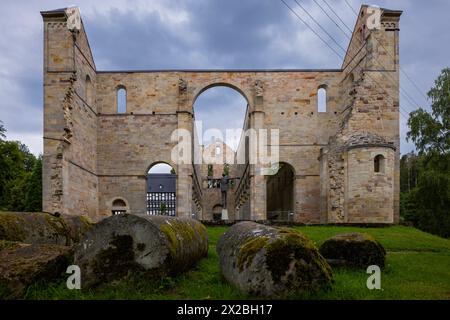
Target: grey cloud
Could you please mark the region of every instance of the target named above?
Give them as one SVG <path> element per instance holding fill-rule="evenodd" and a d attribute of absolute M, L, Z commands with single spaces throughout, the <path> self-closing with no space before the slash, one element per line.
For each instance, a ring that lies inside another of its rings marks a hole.
<path fill-rule="evenodd" d="M 242 129 L 246 111 L 247 103 L 244 97 L 239 93 L 233 89 L 225 87 L 215 87 L 207 90 L 199 96 L 194 105 L 195 119 L 197 121 L 202 121 L 203 134 L 206 130 L 213 129 L 219 129 L 222 133 L 222 139 L 225 140 L 227 138 L 226 133 L 226 129 Z M 203 143 L 206 145 L 210 143 L 211 136 L 205 133 Z"/>

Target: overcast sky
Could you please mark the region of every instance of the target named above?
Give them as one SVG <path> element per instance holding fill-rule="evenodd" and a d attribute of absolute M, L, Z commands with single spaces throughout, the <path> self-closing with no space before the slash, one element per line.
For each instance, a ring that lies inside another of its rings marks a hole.
<path fill-rule="evenodd" d="M 42 20 L 39 11 L 77 5 L 81 8 L 83 20 L 95 58 L 97 69 L 104 70 L 137 69 L 225 68 L 340 68 L 341 60 L 309 30 L 278 0 L 195 0 L 107 1 L 1 0 L 0 5 L 0 26 L 2 33 L 0 40 L 0 117 L 8 131 L 8 139 L 21 140 L 36 154 L 42 152 L 43 101 L 42 68 L 43 55 L 42 42 L 43 35 Z M 450 23 L 448 17 L 450 10 L 450 0 L 410 0 L 382 1 L 371 0 L 372 4 L 387 8 L 404 10 L 401 20 L 400 45 L 400 60 L 402 68 L 420 88 L 420 93 L 402 74 L 401 87 L 413 98 L 412 102 L 401 98 L 402 113 L 416 109 L 418 105 L 429 108 L 429 103 L 424 97 L 443 67 L 450 66 Z M 245 110 L 245 100 L 232 90 L 220 88 L 203 93 L 196 102 L 196 118 L 204 121 L 204 128 L 213 127 L 223 129 L 226 123 L 238 128 L 242 126 L 242 115 Z M 298 0 L 336 39 L 346 49 L 349 40 L 343 34 L 312 0 Z M 327 0 L 345 22 L 352 28 L 356 17 L 343 0 Z M 328 38 L 292 0 L 286 0 L 294 9 L 332 44 Z M 401 117 L 402 153 L 410 151 L 412 146 L 405 141 L 406 119 Z M 347 0 L 358 11 L 361 1 Z M 323 0 L 315 0 L 326 9 Z"/>

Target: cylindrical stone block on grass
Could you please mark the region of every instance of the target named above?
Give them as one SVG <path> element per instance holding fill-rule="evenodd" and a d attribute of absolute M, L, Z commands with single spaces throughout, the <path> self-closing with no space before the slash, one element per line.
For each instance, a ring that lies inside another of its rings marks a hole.
<path fill-rule="evenodd" d="M 191 267 L 198 261 L 207 255 L 208 247 L 207 229 L 197 220 L 185 218 L 178 218 L 163 216 L 141 215 L 123 214 L 107 218 L 98 223 L 87 233 L 82 241 L 76 246 L 74 263 L 81 268 L 82 278 L 82 287 L 89 287 L 101 283 L 119 279 L 133 272 L 139 272 L 156 278 L 178 273 L 185 271 Z"/>
<path fill-rule="evenodd" d="M 241 222 L 230 227 L 220 238 L 217 246 L 220 262 L 221 273 L 227 281 L 245 293 L 256 296 L 273 297 L 279 297 L 329 288 L 332 282 L 332 275 L 331 268 L 311 241 L 304 235 L 292 229 L 271 227 L 252 222 Z"/>
<path fill-rule="evenodd" d="M 0 300 L 5 299 L 22 299 L 29 286 L 37 282 L 52 281 L 59 280 L 61 276 L 65 276 L 66 269 L 71 264 L 73 252 L 71 247 L 51 244 L 37 244 L 23 243 L 4 240 L 0 240 Z"/>
<path fill-rule="evenodd" d="M 362 233 L 345 233 L 343 234 L 339 234 L 326 240 L 320 247 L 319 251 L 327 260 L 332 266 L 342 266 L 358 268 L 366 268 L 371 265 L 376 265 L 382 268 L 385 266 L 385 259 L 386 251 L 382 245 L 370 235 Z"/>
<path fill-rule="evenodd" d="M 63 215 L 56 217 L 48 213 L 36 212 L 0 212 L 0 240 L 15 241 L 26 243 L 42 244 L 72 245 L 78 242 L 82 237 L 93 225 L 86 216 L 77 216 Z"/>

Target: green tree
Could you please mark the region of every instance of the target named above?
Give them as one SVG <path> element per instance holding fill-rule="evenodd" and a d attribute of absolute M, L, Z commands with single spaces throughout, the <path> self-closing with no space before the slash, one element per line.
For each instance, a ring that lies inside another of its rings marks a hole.
<path fill-rule="evenodd" d="M 0 119 L 0 141 L 2 141 L 5 137 L 6 139 L 6 134 L 5 136 L 6 130 L 4 126 L 2 121 Z"/>
<path fill-rule="evenodd" d="M 230 169 L 229 164 L 226 164 L 225 162 L 223 169 L 223 174 L 226 174 L 224 175 L 229 176 L 230 172 L 229 173 Z"/>
<path fill-rule="evenodd" d="M 416 215 L 412 217 L 413 220 L 416 226 L 421 229 L 444 237 L 450 237 L 450 179 L 448 173 L 447 173 L 430 169 L 423 172 L 420 177 L 418 186 L 412 194 L 413 200 L 417 205 Z"/>
<path fill-rule="evenodd" d="M 21 177 L 25 174 L 24 155 L 21 151 L 17 142 L 9 141 L 0 141 L 0 208 L 4 209 L 7 205 L 7 197 L 12 186 L 11 182 Z"/>
<path fill-rule="evenodd" d="M 435 154 L 448 154 L 450 150 L 450 69 L 445 67 L 442 71 L 440 76 L 435 81 L 435 86 L 428 92 L 428 96 L 431 100 L 431 113 L 421 108 L 410 113 L 408 124 L 410 130 L 407 134 L 407 139 L 413 141 L 420 154 L 428 153 Z"/>
<path fill-rule="evenodd" d="M 160 214 L 162 215 L 166 215 L 167 210 L 167 206 L 163 201 L 160 205 Z"/>
<path fill-rule="evenodd" d="M 419 169 L 419 157 L 415 154 L 411 152 L 402 156 L 400 160 L 400 182 L 401 180 L 400 189 L 401 192 L 409 192 L 417 186 L 418 177 Z"/>
<path fill-rule="evenodd" d="M 6 185 L 4 197 L 4 209 L 10 211 L 25 211 L 26 204 L 25 201 L 25 195 L 27 188 L 27 183 L 29 179 L 30 173 L 25 171 L 24 173 L 13 180 L 7 181 Z"/>
<path fill-rule="evenodd" d="M 25 193 L 25 206 L 24 210 L 31 212 L 37 212 L 42 211 L 42 156 L 39 156 L 35 163 L 32 171 L 27 182 Z"/>
<path fill-rule="evenodd" d="M 208 164 L 207 169 L 207 175 L 208 177 L 212 177 L 213 175 L 213 166 L 212 164 Z"/>
<path fill-rule="evenodd" d="M 6 130 L 0 120 L 0 210 L 19 211 L 41 211 L 42 203 L 41 197 L 42 193 L 42 158 L 37 159 L 29 150 L 27 146 L 17 141 L 4 141 Z"/>
<path fill-rule="evenodd" d="M 406 139 L 413 141 L 419 153 L 418 161 L 414 164 L 417 178 L 411 181 L 411 176 L 405 176 L 405 167 L 409 171 L 408 162 L 404 159 L 401 171 L 401 189 L 408 192 L 401 195 L 401 208 L 403 217 L 414 223 L 420 229 L 446 237 L 450 237 L 450 126 L 450 68 L 444 68 L 436 80 L 434 86 L 428 93 L 431 103 L 431 112 L 419 109 L 411 113 L 408 121 L 409 131 Z M 413 189 L 404 186 L 413 185 Z"/>

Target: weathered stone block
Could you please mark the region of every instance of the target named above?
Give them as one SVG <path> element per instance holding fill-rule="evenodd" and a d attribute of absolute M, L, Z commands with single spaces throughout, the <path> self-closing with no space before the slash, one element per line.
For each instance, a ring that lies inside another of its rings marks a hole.
<path fill-rule="evenodd" d="M 156 278 L 185 271 L 198 261 L 207 255 L 208 247 L 207 229 L 198 221 L 191 219 L 159 216 L 121 214 L 107 218 L 96 224 L 84 237 L 75 249 L 74 263 L 80 266 L 82 273 L 82 288 L 122 278 L 133 272 L 139 272 Z"/>
<path fill-rule="evenodd" d="M 291 229 L 283 228 L 275 228 L 251 222 L 242 222 L 231 226 L 221 237 L 217 245 L 217 251 L 219 255 L 221 272 L 226 280 L 247 294 L 268 297 L 282 297 L 290 294 L 313 291 L 330 287 L 332 280 L 331 268 L 311 241 L 304 235 Z"/>
<path fill-rule="evenodd" d="M 359 268 L 366 268 L 371 265 L 376 265 L 382 268 L 385 266 L 385 258 L 386 252 L 383 246 L 371 236 L 367 234 L 357 233 L 347 233 L 337 235 L 325 241 L 320 247 L 319 251 L 327 260 L 330 264 L 340 266 L 347 266 Z"/>

